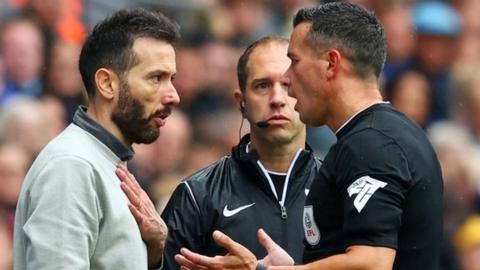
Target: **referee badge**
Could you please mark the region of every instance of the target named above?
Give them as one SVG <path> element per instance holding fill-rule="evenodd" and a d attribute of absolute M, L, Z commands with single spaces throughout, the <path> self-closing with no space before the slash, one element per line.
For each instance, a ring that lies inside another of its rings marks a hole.
<path fill-rule="evenodd" d="M 380 188 L 383 188 L 388 184 L 384 182 L 373 178 L 369 176 L 363 176 L 354 181 L 347 189 L 349 197 L 351 197 L 356 194 L 357 194 L 354 200 L 354 205 L 358 212 L 360 213 L 369 200 L 376 191 Z"/>
<path fill-rule="evenodd" d="M 309 205 L 304 207 L 303 224 L 306 241 L 311 245 L 315 245 L 319 243 L 320 237 L 320 232 L 317 225 L 316 226 L 315 220 L 313 214 L 313 205 Z"/>

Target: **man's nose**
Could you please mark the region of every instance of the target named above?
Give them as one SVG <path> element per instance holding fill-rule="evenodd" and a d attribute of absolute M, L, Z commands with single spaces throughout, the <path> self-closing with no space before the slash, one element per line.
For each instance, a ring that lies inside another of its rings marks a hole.
<path fill-rule="evenodd" d="M 291 89 L 291 81 L 289 75 L 289 73 L 290 67 L 282 76 L 280 80 L 281 83 L 286 90 L 288 95 L 291 96 L 292 96 Z"/>
<path fill-rule="evenodd" d="M 275 83 L 273 87 L 271 96 L 270 101 L 271 105 L 276 107 L 280 107 L 285 105 L 287 101 L 286 100 L 288 93 L 287 94 L 288 89 L 288 85 L 284 84 L 282 81 L 278 81 L 280 82 Z"/>
<path fill-rule="evenodd" d="M 180 100 L 180 98 L 176 89 L 173 85 L 172 83 L 167 93 L 165 95 L 162 100 L 162 104 L 165 105 L 175 106 L 179 104 Z"/>

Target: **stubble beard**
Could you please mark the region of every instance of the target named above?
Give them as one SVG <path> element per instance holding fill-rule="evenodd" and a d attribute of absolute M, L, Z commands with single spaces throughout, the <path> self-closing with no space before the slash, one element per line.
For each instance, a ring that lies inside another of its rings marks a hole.
<path fill-rule="evenodd" d="M 136 143 L 151 144 L 160 136 L 160 131 L 158 127 L 151 122 L 151 117 L 145 117 L 145 109 L 142 103 L 131 95 L 130 89 L 127 83 L 121 82 L 118 102 L 111 115 L 112 121 L 117 125 L 125 139 L 132 143 Z"/>

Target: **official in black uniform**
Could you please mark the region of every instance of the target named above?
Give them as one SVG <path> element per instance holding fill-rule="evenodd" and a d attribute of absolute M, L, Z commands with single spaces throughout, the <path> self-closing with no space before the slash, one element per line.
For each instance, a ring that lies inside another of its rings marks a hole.
<path fill-rule="evenodd" d="M 290 94 L 298 100 L 295 108 L 300 114 L 301 121 L 314 125 L 326 125 L 335 132 L 338 140 L 326 157 L 318 178 L 314 180 L 304 210 L 305 252 L 303 269 L 369 269 L 434 270 L 438 269 L 442 232 L 442 181 L 439 163 L 430 143 L 421 129 L 404 115 L 382 101 L 377 80 L 385 62 L 386 48 L 383 28 L 373 14 L 353 4 L 342 2 L 336 2 L 309 9 L 302 9 L 297 13 L 287 55 L 293 61 L 285 76 L 291 84 Z M 230 256 L 210 258 L 184 250 L 176 259 L 188 268 L 195 269 L 199 267 L 233 269 L 294 269 L 294 266 L 277 267 L 255 262 L 253 255 L 223 234 L 215 232 L 214 237 L 217 242 L 229 250 Z M 269 260 L 280 250 L 270 250 L 265 262 L 276 266 L 276 261 Z"/>
<path fill-rule="evenodd" d="M 176 189 L 162 214 L 169 230 L 164 256 L 164 263 L 167 269 L 178 269 L 179 265 L 175 262 L 174 257 L 184 247 L 208 255 L 223 255 L 227 252 L 213 241 L 212 234 L 214 230 L 221 230 L 235 240 L 249 248 L 255 255 L 262 257 L 266 255 L 265 248 L 260 245 L 257 238 L 257 229 L 262 228 L 298 262 L 302 262 L 303 244 L 302 211 L 310 184 L 319 171 L 320 163 L 309 148 L 305 148 L 305 127 L 294 108 L 296 100 L 288 96 L 288 85 L 280 80 L 290 64 L 287 54 L 288 40 L 275 37 L 266 37 L 249 46 L 239 60 L 237 69 L 240 89 L 235 90 L 234 94 L 244 118 L 250 123 L 251 135 L 246 135 L 234 149 L 231 156 L 226 156 L 210 166 L 187 178 Z"/>
<path fill-rule="evenodd" d="M 234 95 L 243 116 L 250 124 L 251 133 L 243 137 L 238 145 L 234 147 L 231 156 L 227 156 L 187 178 L 178 186 L 167 204 L 162 216 L 169 230 L 163 257 L 163 269 L 179 269 L 180 265 L 173 259 L 182 246 L 210 256 L 226 254 L 226 250 L 215 243 L 212 238 L 213 230 L 221 230 L 237 241 L 250 249 L 256 256 L 261 257 L 266 255 L 265 247 L 257 240 L 257 231 L 261 228 L 279 245 L 287 251 L 298 264 L 302 261 L 304 245 L 302 219 L 304 203 L 311 183 L 318 174 L 321 164 L 306 143 L 306 129 L 294 108 L 296 100 L 288 95 L 288 82 L 281 80 L 290 63 L 287 53 L 288 40 L 277 37 L 265 37 L 255 42 L 247 48 L 239 60 L 237 69 L 240 89 L 234 90 Z"/>

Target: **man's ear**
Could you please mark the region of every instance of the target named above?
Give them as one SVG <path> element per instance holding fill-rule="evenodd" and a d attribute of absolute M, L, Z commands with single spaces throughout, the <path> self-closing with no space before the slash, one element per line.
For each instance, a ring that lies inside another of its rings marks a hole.
<path fill-rule="evenodd" d="M 233 96 L 234 94 L 234 98 L 237 104 L 241 105 L 240 103 L 244 100 L 243 93 L 240 89 L 234 89 Z"/>
<path fill-rule="evenodd" d="M 99 95 L 108 100 L 113 99 L 118 91 L 120 84 L 120 80 L 116 73 L 108 69 L 104 68 L 99 68 L 95 73 L 95 81 L 98 94 Z"/>
<path fill-rule="evenodd" d="M 328 64 L 326 72 L 326 78 L 329 79 L 334 78 L 339 71 L 340 69 L 340 63 L 343 59 L 342 55 L 338 50 L 334 49 L 333 49 L 326 52 L 326 59 L 328 62 Z"/>
<path fill-rule="evenodd" d="M 243 118 L 246 118 L 246 114 L 245 101 L 243 93 L 240 89 L 235 89 L 234 92 L 234 98 L 237 104 L 239 105 L 239 109 L 241 113 Z"/>

